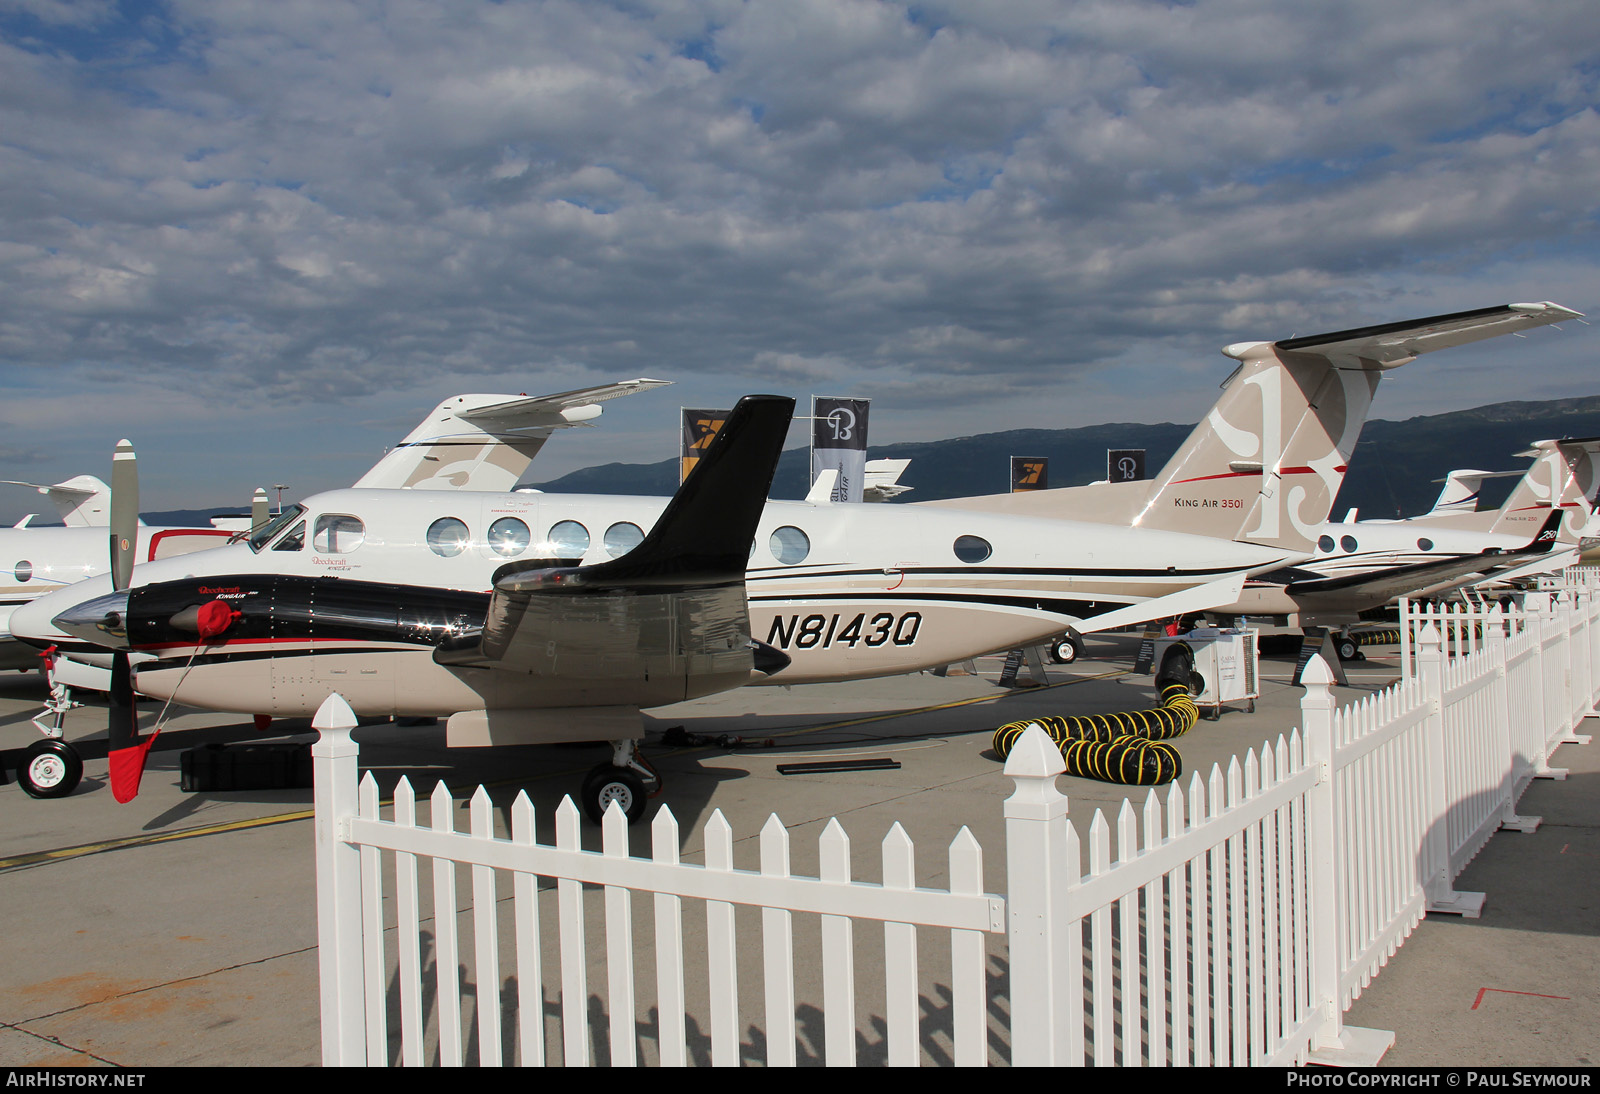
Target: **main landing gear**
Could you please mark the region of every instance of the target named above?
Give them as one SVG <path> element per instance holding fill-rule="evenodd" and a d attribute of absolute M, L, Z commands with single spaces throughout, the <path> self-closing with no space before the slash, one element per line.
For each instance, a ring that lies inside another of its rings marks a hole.
<path fill-rule="evenodd" d="M 1077 661 L 1082 655 L 1083 649 L 1081 640 L 1074 634 L 1069 633 L 1051 642 L 1047 648 L 1050 660 L 1056 664 L 1071 664 Z"/>
<path fill-rule="evenodd" d="M 662 788 L 662 779 L 638 754 L 636 740 L 611 741 L 613 752 L 612 761 L 593 768 L 585 778 L 580 793 L 581 804 L 587 816 L 595 823 L 600 823 L 609 805 L 615 801 L 631 826 L 643 818 L 648 799 L 659 794 Z"/>

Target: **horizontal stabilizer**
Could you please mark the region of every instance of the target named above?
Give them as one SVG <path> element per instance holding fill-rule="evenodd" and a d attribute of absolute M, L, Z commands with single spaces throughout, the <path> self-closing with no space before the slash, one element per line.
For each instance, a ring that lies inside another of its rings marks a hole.
<path fill-rule="evenodd" d="M 1512 304 L 1277 341 L 1273 345 L 1281 352 L 1305 352 L 1332 359 L 1344 359 L 1341 363 L 1388 368 L 1403 364 L 1422 354 L 1582 317 L 1581 313 L 1551 302 Z M 1241 357 L 1255 343 L 1242 343 L 1223 350 L 1229 356 Z"/>
<path fill-rule="evenodd" d="M 554 428 L 579 424 L 585 416 L 571 411 L 614 399 L 669 385 L 671 381 L 641 378 L 543 396 L 523 397 L 457 410 L 456 416 L 498 432 L 507 430 L 546 427 Z"/>

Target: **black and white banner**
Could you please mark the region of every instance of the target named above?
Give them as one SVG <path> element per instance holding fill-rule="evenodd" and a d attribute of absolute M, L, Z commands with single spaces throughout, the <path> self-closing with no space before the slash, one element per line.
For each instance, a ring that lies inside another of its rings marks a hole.
<path fill-rule="evenodd" d="M 862 502 L 866 459 L 868 419 L 870 400 L 813 397 L 812 484 L 825 470 L 838 470 L 838 479 L 830 497 L 837 502 Z"/>
<path fill-rule="evenodd" d="M 1129 450 L 1107 450 L 1107 481 L 1112 482 L 1139 481 L 1146 478 L 1145 467 L 1146 449 L 1133 449 Z"/>

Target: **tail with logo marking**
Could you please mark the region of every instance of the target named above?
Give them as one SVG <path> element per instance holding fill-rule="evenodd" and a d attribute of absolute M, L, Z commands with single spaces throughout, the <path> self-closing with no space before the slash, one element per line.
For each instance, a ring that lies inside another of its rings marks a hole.
<path fill-rule="evenodd" d="M 1327 520 L 1382 374 L 1425 353 L 1579 317 L 1575 311 L 1547 302 L 1509 305 L 1280 341 L 1236 343 L 1222 352 L 1240 362 L 1215 405 L 1155 478 L 1144 482 L 1094 484 L 1043 491 L 925 503 L 932 505 L 1120 524 L 1221 538 L 1310 552 L 1318 525 Z"/>

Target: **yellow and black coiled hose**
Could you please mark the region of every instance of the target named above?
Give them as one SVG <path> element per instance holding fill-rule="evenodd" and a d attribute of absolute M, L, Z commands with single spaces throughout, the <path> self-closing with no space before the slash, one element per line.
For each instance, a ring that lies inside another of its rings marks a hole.
<path fill-rule="evenodd" d="M 1128 785 L 1160 785 L 1173 781 L 1182 773 L 1181 757 L 1174 747 L 1159 742 L 1182 735 L 1195 726 L 1200 713 L 1185 683 L 1161 682 L 1170 676 L 1165 668 L 1160 678 L 1162 707 L 1142 711 L 1073 716 L 1049 716 L 1008 723 L 995 730 L 992 747 L 1003 761 L 1029 725 L 1040 724 L 1060 748 L 1068 774 Z"/>
<path fill-rule="evenodd" d="M 1401 640 L 1401 632 L 1397 629 L 1383 629 L 1371 631 L 1357 632 L 1350 635 L 1360 646 L 1395 644 L 1399 644 Z"/>

